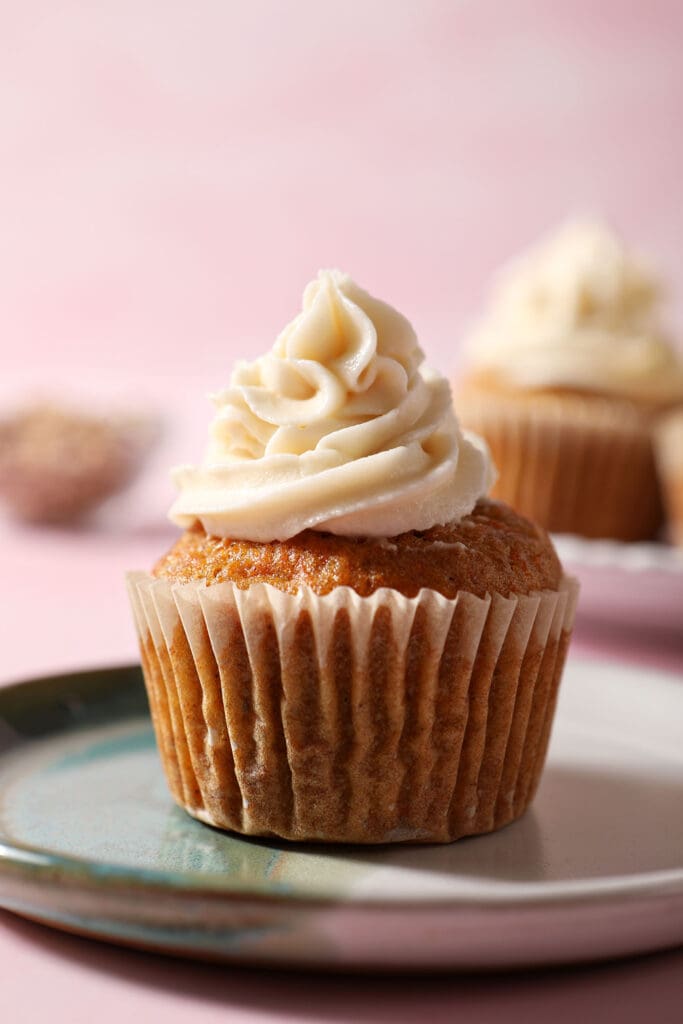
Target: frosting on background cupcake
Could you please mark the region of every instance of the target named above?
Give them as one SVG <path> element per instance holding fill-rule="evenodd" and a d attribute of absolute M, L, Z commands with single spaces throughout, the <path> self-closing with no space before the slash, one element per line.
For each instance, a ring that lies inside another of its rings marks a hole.
<path fill-rule="evenodd" d="M 206 455 L 200 467 L 180 467 L 173 474 L 180 493 L 170 512 L 173 521 L 186 528 L 198 519 L 208 534 L 257 541 L 284 540 L 308 528 L 350 536 L 389 536 L 455 521 L 470 513 L 492 483 L 493 469 L 483 441 L 461 432 L 454 414 L 447 379 L 423 366 L 424 356 L 411 325 L 400 313 L 360 289 L 349 276 L 336 271 L 321 271 L 304 291 L 302 312 L 280 333 L 272 350 L 252 363 L 238 362 L 228 388 L 213 397 L 217 410 Z"/>
<path fill-rule="evenodd" d="M 626 249 L 621 239 L 600 222 L 569 223 L 504 269 L 493 292 L 490 311 L 468 340 L 468 356 L 475 371 L 491 374 L 517 387 L 533 389 L 565 388 L 612 393 L 664 402 L 683 396 L 683 364 L 662 328 L 660 311 L 662 294 L 658 280 L 646 262 Z"/>

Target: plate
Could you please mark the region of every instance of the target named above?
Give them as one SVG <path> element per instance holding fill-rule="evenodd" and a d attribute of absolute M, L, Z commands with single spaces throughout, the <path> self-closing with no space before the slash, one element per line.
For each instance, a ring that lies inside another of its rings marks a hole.
<path fill-rule="evenodd" d="M 603 540 L 591 540 L 572 535 L 554 535 L 553 540 L 563 565 L 581 581 L 581 596 L 577 610 L 577 618 L 582 621 L 602 622 L 624 626 L 648 634 L 674 633 L 683 638 L 683 551 L 665 543 L 627 543 Z"/>
<path fill-rule="evenodd" d="M 550 754 L 539 795 L 525 817 L 497 833 L 436 847 L 308 846 L 242 838 L 200 824 L 171 804 L 158 762 L 139 668 L 125 667 L 36 680 L 0 690 L 0 906 L 60 928 L 119 943 L 193 957 L 258 964 L 354 969 L 453 969 L 494 968 L 590 960 L 664 948 L 683 942 L 683 750 L 679 739 L 683 710 L 683 684 L 673 677 L 602 663 L 569 659 Z"/>

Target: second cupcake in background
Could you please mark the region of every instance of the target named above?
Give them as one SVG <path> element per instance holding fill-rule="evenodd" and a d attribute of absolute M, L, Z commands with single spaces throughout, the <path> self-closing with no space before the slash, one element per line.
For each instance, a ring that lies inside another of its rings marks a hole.
<path fill-rule="evenodd" d="M 630 541 L 653 538 L 662 524 L 662 505 L 653 446 L 653 428 L 660 414 L 683 401 L 683 366 L 661 324 L 659 283 L 645 261 L 626 250 L 621 240 L 604 225 L 594 222 L 572 222 L 502 271 L 493 294 L 490 311 L 467 339 L 467 368 L 456 387 L 456 402 L 462 423 L 486 437 L 500 474 L 493 493 L 553 532 Z"/>
<path fill-rule="evenodd" d="M 459 430 L 447 380 L 426 368 L 414 331 L 406 318 L 338 272 L 321 272 L 305 291 L 302 311 L 281 333 L 270 352 L 251 363 L 238 363 L 228 387 L 214 398 L 217 409 L 205 460 L 175 473 L 180 493 L 170 517 L 186 531 L 150 573 L 131 574 L 129 582 L 153 720 L 168 784 L 176 801 L 201 821 L 240 832 L 305 840 L 371 843 L 449 840 L 502 827 L 523 813 L 536 791 L 545 759 L 557 694 L 573 621 L 577 584 L 565 576 L 547 534 L 502 504 L 485 499 L 493 472 L 485 445 Z"/>

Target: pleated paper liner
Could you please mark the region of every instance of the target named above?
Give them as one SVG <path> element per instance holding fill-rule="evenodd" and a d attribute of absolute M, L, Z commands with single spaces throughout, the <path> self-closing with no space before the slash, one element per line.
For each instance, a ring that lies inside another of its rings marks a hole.
<path fill-rule="evenodd" d="M 461 424 L 485 437 L 500 475 L 491 493 L 552 532 L 631 541 L 652 538 L 662 523 L 662 506 L 648 417 L 625 403 L 577 396 L 531 395 L 516 399 L 475 388 L 463 390 L 456 400 Z"/>
<path fill-rule="evenodd" d="M 668 533 L 674 543 L 683 546 L 683 408 L 679 408 L 662 419 L 656 428 L 656 448 L 659 472 L 667 518 Z"/>
<path fill-rule="evenodd" d="M 242 833 L 298 840 L 367 843 L 447 841 L 501 827 L 523 814 L 536 791 L 546 754 L 556 699 L 574 616 L 578 584 L 566 577 L 558 591 L 508 598 L 496 594 L 483 599 L 462 591 L 454 600 L 425 589 L 414 599 L 385 588 L 366 598 L 343 586 L 322 597 L 306 588 L 292 595 L 261 583 L 243 591 L 232 584 L 172 584 L 143 573 L 131 573 L 128 584 L 141 644 L 143 670 L 161 758 L 174 799 L 201 821 Z"/>

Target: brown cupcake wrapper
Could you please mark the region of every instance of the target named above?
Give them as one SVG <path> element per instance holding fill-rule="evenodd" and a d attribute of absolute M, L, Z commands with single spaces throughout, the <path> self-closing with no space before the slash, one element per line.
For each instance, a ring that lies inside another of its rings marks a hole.
<path fill-rule="evenodd" d="M 683 409 L 678 409 L 662 419 L 658 424 L 655 434 L 655 444 L 659 474 L 667 517 L 669 534 L 672 541 L 683 547 Z"/>
<path fill-rule="evenodd" d="M 649 422 L 627 406 L 571 397 L 533 396 L 518 400 L 503 399 L 477 392 L 465 392 L 458 400 L 458 412 L 463 425 L 485 437 L 500 474 L 491 493 L 552 532 L 631 541 L 651 538 L 661 526 L 663 514 Z"/>
<path fill-rule="evenodd" d="M 176 584 L 133 572 L 127 580 L 141 645 L 143 669 L 162 762 L 174 800 L 201 821 L 242 833 L 318 841 L 372 843 L 410 841 L 445 841 L 498 828 L 521 815 L 533 798 L 542 770 L 578 592 L 576 580 L 566 577 L 558 591 L 508 598 L 497 594 L 483 599 L 461 591 L 454 600 L 425 589 L 412 599 L 385 588 L 366 598 L 343 586 L 322 597 L 305 588 L 292 595 L 260 583 L 244 591 L 232 584 Z"/>

